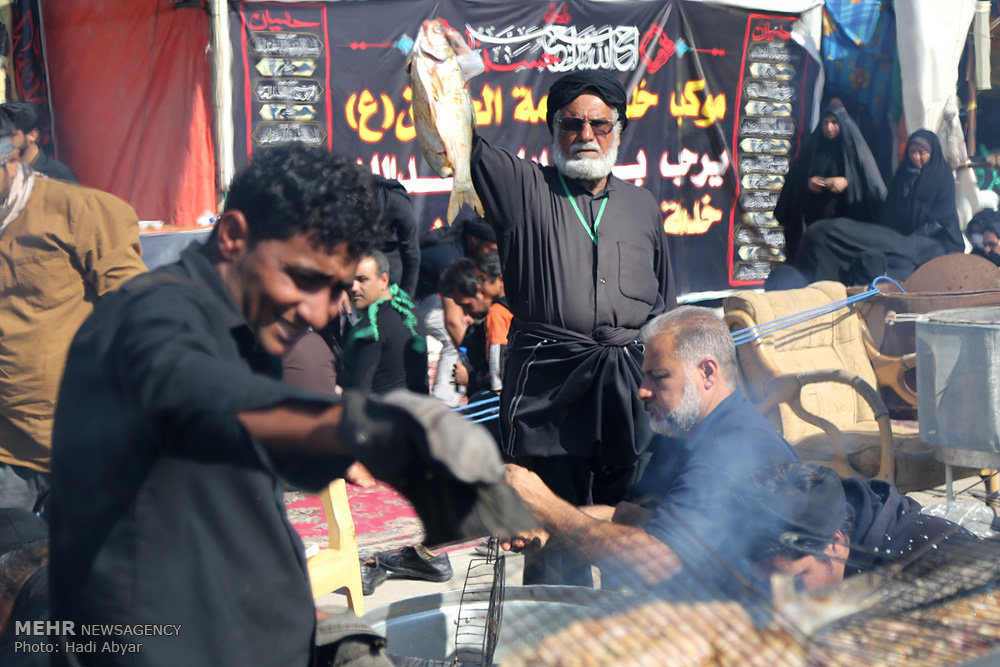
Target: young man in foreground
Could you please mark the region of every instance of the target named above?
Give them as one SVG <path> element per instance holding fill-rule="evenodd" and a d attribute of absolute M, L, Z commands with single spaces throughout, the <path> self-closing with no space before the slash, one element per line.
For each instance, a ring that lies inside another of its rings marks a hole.
<path fill-rule="evenodd" d="M 102 301 L 74 339 L 61 388 L 54 437 L 51 574 L 53 619 L 109 628 L 101 641 L 116 642 L 120 652 L 72 652 L 67 641 L 56 659 L 70 664 L 135 665 L 311 664 L 316 623 L 302 546 L 285 515 L 282 497 L 286 482 L 316 490 L 340 475 L 354 458 L 409 497 L 424 521 L 429 543 L 497 531 L 501 516 L 520 516 L 489 434 L 462 421 L 440 402 L 399 391 L 378 399 L 347 391 L 341 399 L 300 390 L 279 382 L 280 356 L 310 328 L 322 328 L 353 281 L 358 256 L 381 240 L 371 176 L 348 160 L 317 149 L 290 147 L 263 152 L 232 184 L 225 210 L 206 245 L 188 247 L 179 262 L 135 280 Z M 171 628 L 170 634 L 135 636 L 129 627 Z"/>

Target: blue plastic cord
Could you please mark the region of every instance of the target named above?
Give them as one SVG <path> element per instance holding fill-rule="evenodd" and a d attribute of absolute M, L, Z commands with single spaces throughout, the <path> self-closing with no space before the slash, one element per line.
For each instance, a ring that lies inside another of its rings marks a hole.
<path fill-rule="evenodd" d="M 762 335 L 787 328 L 825 314 L 833 312 L 851 303 L 851 299 L 844 299 L 772 320 L 733 333 L 734 342 L 738 344 L 756 339 Z"/>
<path fill-rule="evenodd" d="M 498 414 L 489 417 L 485 417 L 471 422 L 471 423 L 476 424 L 482 423 L 500 418 Z"/>
<path fill-rule="evenodd" d="M 461 414 L 462 417 L 471 421 L 471 423 L 480 423 L 498 418 L 499 414 L 499 396 L 492 396 L 460 407 L 452 408 L 454 412 L 464 413 L 472 409 L 487 406 L 485 409 L 469 414 Z"/>
<path fill-rule="evenodd" d="M 460 412 L 486 405 L 499 402 L 499 396 L 493 396 L 491 397 L 474 402 L 461 407 L 453 408 L 453 411 Z"/>
<path fill-rule="evenodd" d="M 869 290 L 845 299 L 787 316 L 733 333 L 734 343 L 738 345 L 754 340 L 764 335 L 799 324 L 819 316 L 830 313 L 862 300 L 867 299 L 880 293 L 876 286 L 881 282 L 889 282 L 905 294 L 905 291 L 899 283 L 889 276 L 883 275 L 875 278 L 871 283 Z"/>
<path fill-rule="evenodd" d="M 875 287 L 867 291 L 850 297 L 786 316 L 741 330 L 732 333 L 734 342 L 737 346 L 757 339 L 762 336 L 795 326 L 820 316 L 834 312 L 842 308 L 880 293 Z"/>
<path fill-rule="evenodd" d="M 471 414 L 461 415 L 467 419 L 472 419 L 486 415 L 492 415 L 494 416 L 499 414 L 499 407 L 491 407 L 484 410 Z"/>
<path fill-rule="evenodd" d="M 901 285 L 889 276 L 878 276 L 872 282 L 869 290 L 847 298 L 819 306 L 740 330 L 732 333 L 734 344 L 738 346 L 784 329 L 789 328 L 872 297 L 880 293 L 876 286 L 881 282 L 889 282 L 905 293 Z M 472 414 L 463 415 L 466 419 L 474 420 L 470 423 L 481 423 L 499 418 L 499 406 L 488 408 Z M 454 409 L 458 413 L 482 406 L 499 402 L 499 396 L 494 396 Z"/>
<path fill-rule="evenodd" d="M 892 278 L 886 275 L 875 277 L 870 286 L 871 289 L 875 289 L 877 284 L 884 281 L 892 283 L 895 286 L 903 293 L 905 293 L 905 289 L 896 281 Z"/>
<path fill-rule="evenodd" d="M 879 292 L 875 291 L 871 293 L 863 293 L 856 296 L 797 313 L 739 331 L 734 333 L 734 344 L 739 345 L 756 339 L 762 336 L 795 326 L 824 315 L 829 314 Z"/>

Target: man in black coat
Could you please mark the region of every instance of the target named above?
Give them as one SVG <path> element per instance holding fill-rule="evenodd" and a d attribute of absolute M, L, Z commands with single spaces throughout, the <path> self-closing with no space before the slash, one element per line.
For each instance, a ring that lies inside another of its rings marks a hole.
<path fill-rule="evenodd" d="M 756 474 L 743 504 L 747 512 L 739 519 L 739 534 L 750 536 L 750 557 L 760 571 L 784 573 L 793 577 L 798 587 L 810 590 L 821 588 L 851 576 L 891 564 L 908 565 L 928 552 L 936 550 L 946 542 L 975 542 L 976 538 L 956 523 L 939 517 L 924 515 L 918 502 L 902 494 L 889 482 L 879 480 L 865 481 L 858 478 L 841 479 L 833 469 L 818 465 L 800 463 L 775 465 Z"/>
<path fill-rule="evenodd" d="M 419 393 L 428 394 L 426 342 L 416 329 L 417 319 L 412 311 L 413 305 L 407 295 L 390 282 L 388 259 L 380 251 L 371 251 L 360 258 L 351 292 L 352 303 L 360 317 L 347 334 L 340 363 L 339 382 L 343 388 L 383 394 L 396 389 L 407 389 Z"/>
<path fill-rule="evenodd" d="M 591 70 L 563 75 L 549 89 L 546 123 L 552 135 L 552 167 L 522 159 L 474 134 L 471 158 L 472 178 L 490 224 L 496 230 L 506 294 L 513 314 L 501 401 L 502 445 L 506 454 L 536 473 L 557 495 L 572 504 L 602 503 L 612 505 L 625 498 L 647 458 L 652 432 L 637 393 L 641 378 L 642 348 L 636 343 L 639 328 L 677 303 L 659 205 L 650 192 L 612 175 L 622 134 L 628 126 L 626 90 L 614 76 Z M 525 565 L 524 583 L 591 583 L 589 568 L 571 570 L 531 558 Z"/>
<path fill-rule="evenodd" d="M 301 542 L 288 522 L 281 497 L 287 483 L 318 490 L 340 475 L 355 458 L 413 500 L 432 543 L 497 531 L 491 517 L 516 498 L 502 482 L 503 470 L 491 438 L 435 400 L 401 391 L 378 397 L 346 389 L 340 397 L 308 392 L 280 382 L 280 357 L 311 328 L 320 330 L 339 309 L 340 297 L 353 280 L 359 255 L 382 240 L 371 176 L 347 158 L 296 145 L 263 152 L 233 182 L 222 214 L 207 243 L 189 246 L 178 262 L 137 278 L 102 299 L 74 338 L 60 389 L 53 440 L 51 599 L 53 619 L 107 628 L 100 641 L 114 642 L 118 653 L 59 650 L 55 664 L 139 665 L 312 664 L 316 643 L 330 638 L 318 626 Z M 152 625 L 163 631 L 138 636 L 134 629 Z"/>

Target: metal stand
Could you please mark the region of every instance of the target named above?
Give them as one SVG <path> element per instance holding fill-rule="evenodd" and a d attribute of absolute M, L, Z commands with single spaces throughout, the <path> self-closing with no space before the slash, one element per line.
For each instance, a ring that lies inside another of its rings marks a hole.
<path fill-rule="evenodd" d="M 948 503 L 954 502 L 953 479 L 953 473 L 952 466 L 986 469 L 995 469 L 1000 468 L 1000 454 L 976 450 L 941 447 L 935 451 L 935 458 L 945 464 L 946 499 Z"/>
<path fill-rule="evenodd" d="M 488 545 L 488 555 L 484 558 L 471 558 L 462 594 L 456 623 L 455 643 L 456 649 L 455 664 L 487 666 L 492 664 L 502 621 L 503 604 L 505 588 L 505 556 L 500 554 L 499 541 L 496 537 L 490 537 Z M 484 610 L 483 602 L 487 603 Z"/>

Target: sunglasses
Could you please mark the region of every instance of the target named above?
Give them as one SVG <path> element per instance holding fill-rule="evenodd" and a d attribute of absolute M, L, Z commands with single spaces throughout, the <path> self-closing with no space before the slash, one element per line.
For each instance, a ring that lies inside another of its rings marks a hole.
<path fill-rule="evenodd" d="M 567 133 L 581 133 L 585 124 L 589 124 L 594 134 L 598 136 L 603 136 L 609 134 L 614 127 L 614 122 L 610 120 L 602 119 L 589 120 L 575 117 L 567 117 L 556 121 L 559 125 L 561 131 Z"/>

